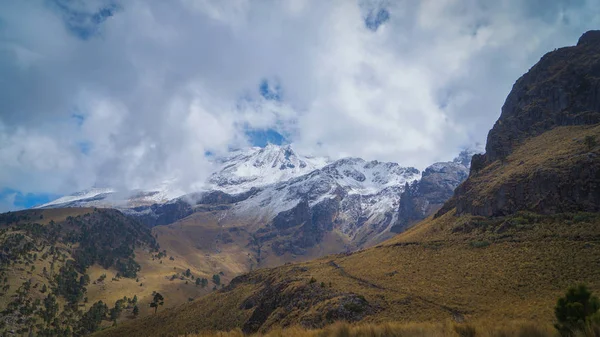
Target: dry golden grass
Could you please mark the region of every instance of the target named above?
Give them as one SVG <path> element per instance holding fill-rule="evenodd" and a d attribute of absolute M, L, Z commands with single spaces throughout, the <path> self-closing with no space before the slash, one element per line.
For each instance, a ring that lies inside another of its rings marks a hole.
<path fill-rule="evenodd" d="M 214 285 L 211 280 L 213 274 L 224 273 L 220 276 L 223 284 L 227 284 L 233 277 L 257 267 L 275 266 L 291 261 L 300 261 L 344 250 L 345 243 L 336 233 L 328 234 L 322 244 L 311 249 L 305 257 L 295 257 L 290 255 L 278 256 L 272 252 L 268 246 L 263 248 L 263 262 L 257 266 L 255 253 L 249 245 L 250 237 L 243 224 L 235 223 L 224 223 L 224 228 L 220 228 L 215 215 L 209 212 L 199 212 L 168 226 L 155 227 L 152 231 L 160 245 L 161 250 L 167 250 L 167 257 L 161 260 L 153 258 L 152 254 L 145 249 L 137 249 L 135 260 L 142 266 L 137 279 L 122 278 L 113 280 L 117 273 L 113 268 L 105 269 L 97 265 L 91 266 L 87 271 L 92 282 L 86 287 L 87 303 L 82 303 L 79 309 L 86 311 L 94 303 L 101 300 L 111 306 L 118 300 L 124 297 L 138 296 L 140 318 L 154 312 L 149 306 L 154 291 L 159 292 L 165 297 L 165 304 L 159 311 L 178 306 L 210 293 Z M 27 266 L 18 264 L 11 268 L 11 272 L 7 275 L 10 288 L 0 299 L 0 310 L 3 310 L 12 299 L 17 289 L 27 280 L 32 280 L 32 284 L 40 284 L 31 290 L 33 298 L 43 299 L 47 295 L 39 292 L 43 284 L 50 286 L 49 278 L 41 274 L 44 267 L 50 271 L 49 261 L 40 259 Z M 93 208 L 66 208 L 62 209 L 43 209 L 26 211 L 29 218 L 20 222 L 26 223 L 33 222 L 48 224 L 51 220 L 58 223 L 70 216 L 74 217 L 93 212 Z M 193 280 L 170 279 L 173 274 L 181 274 L 188 269 L 196 277 L 208 278 L 210 284 L 205 288 L 196 285 Z M 120 315 L 119 323 L 133 319 L 130 309 Z M 71 258 L 68 247 L 60 244 L 64 249 L 67 260 Z M 105 273 L 107 278 L 102 282 L 92 283 Z M 59 270 L 63 263 L 56 262 L 55 271 Z M 224 232 L 231 241 L 223 240 Z M 241 230 L 229 230 L 234 226 Z M 31 272 L 31 266 L 35 266 L 35 271 Z M 59 302 L 62 306 L 63 302 L 60 297 Z M 40 257 L 44 252 L 38 252 Z"/>
<path fill-rule="evenodd" d="M 485 324 L 459 324 L 451 322 L 435 323 L 409 323 L 405 324 L 393 323 L 369 324 L 358 324 L 354 325 L 342 322 L 338 322 L 324 328 L 310 330 L 300 327 L 276 328 L 266 333 L 247 335 L 238 329 L 227 332 L 207 332 L 196 334 L 180 335 L 188 337 L 312 337 L 461 337 L 465 336 L 482 337 L 506 337 L 510 336 L 529 337 L 552 337 L 557 336 L 556 331 L 550 326 L 545 326 L 524 322 L 512 322 L 502 326 L 497 326 Z"/>
<path fill-rule="evenodd" d="M 509 181 L 525 181 L 529 177 L 542 171 L 550 172 L 560 175 L 577 164 L 581 165 L 588 159 L 586 154 L 590 152 L 600 152 L 600 145 L 590 150 L 584 142 L 586 136 L 600 137 L 600 125 L 587 125 L 585 126 L 569 126 L 557 127 L 527 141 L 520 146 L 503 161 L 499 160 L 489 165 L 475 175 L 469 177 L 471 193 L 480 197 L 480 202 L 497 193 L 500 186 Z"/>
<path fill-rule="evenodd" d="M 600 292 L 600 216 L 591 214 L 569 214 L 546 216 L 524 213 L 504 218 L 487 219 L 468 215 L 457 217 L 453 209 L 440 218 L 425 220 L 411 229 L 375 247 L 349 254 L 339 254 L 270 269 L 256 269 L 234 286 L 157 314 L 139 318 L 99 332 L 98 336 L 175 336 L 206 331 L 226 331 L 243 327 L 253 315 L 259 306 L 245 306 L 246 301 L 275 288 L 278 292 L 272 296 L 290 297 L 306 295 L 302 290 L 323 284 L 319 291 L 330 294 L 306 305 L 311 298 L 266 309 L 259 331 L 268 336 L 552 336 L 553 310 L 556 300 L 568 287 L 578 283 L 585 283 L 595 293 Z M 249 239 L 244 231 L 231 234 L 231 243 L 217 242 L 216 237 L 223 231 L 209 214 L 196 214 L 172 225 L 155 229 L 159 242 L 175 259 L 168 267 L 183 268 L 190 265 L 194 273 L 208 274 L 213 270 L 224 270 L 227 278 L 251 268 L 253 250 L 243 243 Z M 506 180 L 528 175 L 535 169 L 559 170 L 584 152 L 583 143 L 572 138 L 582 139 L 589 134 L 600 134 L 600 126 L 557 128 L 531 140 L 521 147 L 494 171 L 478 176 L 480 193 L 485 194 Z M 299 328 L 280 329 L 310 322 L 311 326 L 324 326 L 331 322 L 323 319 L 328 308 L 339 306 L 340 296 L 350 294 L 364 296 L 371 309 L 356 325 L 339 324 L 319 330 L 306 330 Z M 283 263 L 289 258 L 266 255 L 264 266 Z M 154 275 L 162 275 L 163 271 L 149 263 L 142 268 Z M 324 244 L 313 254 L 330 252 L 340 246 L 329 248 Z M 166 289 L 166 301 L 178 294 Z M 238 330 L 220 336 L 240 336 Z M 342 244 L 331 236 L 326 243 Z M 212 337 L 220 333 L 204 333 Z M 475 330 L 469 335 L 469 326 Z"/>
<path fill-rule="evenodd" d="M 136 279 L 127 278 L 113 279 L 117 272 L 111 268 L 107 270 L 97 265 L 92 266 L 88 271 L 91 281 L 97 280 L 103 273 L 108 277 L 102 282 L 91 283 L 87 287 L 87 293 L 88 301 L 86 309 L 96 302 L 100 300 L 111 306 L 118 300 L 126 296 L 130 298 L 137 295 L 141 317 L 153 313 L 153 309 L 149 307 L 154 291 L 161 293 L 165 298 L 165 305 L 158 310 L 164 310 L 188 302 L 188 299 L 201 297 L 209 293 L 211 288 L 203 288 L 195 285 L 194 281 L 177 279 L 170 280 L 171 276 L 176 273 L 180 274 L 186 270 L 187 265 L 176 264 L 168 259 L 163 258 L 161 263 L 158 259 L 152 260 L 152 254 L 139 249 L 136 252 L 136 260 L 142 268 Z M 131 311 L 121 316 L 121 321 L 130 319 Z"/>
<path fill-rule="evenodd" d="M 584 282 L 597 294 L 600 290 L 600 244 L 599 240 L 600 218 L 593 216 L 581 222 L 569 220 L 569 216 L 540 218 L 537 223 L 496 231 L 505 222 L 483 225 L 468 232 L 452 232 L 458 227 L 463 227 L 472 217 L 458 217 L 448 214 L 438 219 L 423 221 L 418 227 L 379 246 L 354 253 L 329 256 L 308 262 L 255 271 L 250 274 L 253 280 L 268 280 L 273 288 L 279 284 L 287 284 L 282 293 L 293 293 L 314 278 L 317 284 L 324 281 L 326 290 L 336 293 L 352 293 L 362 295 L 376 311 L 363 319 L 362 323 L 380 324 L 390 322 L 401 324 L 416 322 L 462 321 L 467 322 L 493 322 L 493 326 L 501 326 L 519 320 L 542 326 L 551 326 L 553 322 L 553 308 L 557 298 L 571 285 Z M 115 329 L 104 330 L 100 335 L 115 336 L 179 335 L 196 331 L 213 330 L 227 330 L 243 326 L 253 313 L 253 309 L 243 309 L 242 302 L 269 286 L 265 282 L 250 281 L 244 282 L 230 290 L 217 292 L 193 302 L 162 313 L 157 316 L 134 321 Z M 314 314 L 319 307 L 287 309 L 273 312 L 260 329 L 264 332 L 279 326 L 293 326 Z M 486 245 L 480 247 L 472 243 L 486 241 Z"/>
<path fill-rule="evenodd" d="M 181 274 L 189 268 L 195 277 L 199 276 L 209 278 L 218 271 L 196 268 L 183 259 L 170 260 L 168 257 L 161 260 L 153 258 L 152 254 L 146 249 L 137 248 L 135 252 L 137 261 L 141 267 L 137 279 L 125 278 L 113 280 L 117 273 L 113 268 L 105 269 L 98 265 L 91 266 L 87 271 L 91 281 L 84 296 L 88 298 L 87 302 L 80 305 L 81 310 L 86 311 L 94 303 L 101 300 L 111 307 L 118 300 L 126 296 L 131 298 L 136 294 L 139 302 L 140 316 L 144 316 L 154 312 L 149 306 L 153 291 L 161 292 L 166 298 L 164 306 L 160 310 L 186 303 L 192 298 L 197 298 L 205 295 L 211 291 L 213 285 L 203 289 L 191 280 L 170 280 L 172 275 L 176 273 Z M 38 259 L 27 265 L 20 263 L 11 266 L 7 274 L 9 289 L 0 299 L 0 311 L 5 309 L 8 303 L 12 301 L 17 290 L 26 280 L 31 280 L 33 286 L 30 292 L 32 299 L 43 299 L 49 293 L 40 293 L 41 288 L 45 284 L 49 289 L 51 285 L 50 281 L 63 265 L 64 261 L 56 261 L 53 274 L 49 258 L 42 259 L 43 254 L 50 249 L 48 245 L 44 251 L 37 252 Z M 60 209 L 25 210 L 30 219 L 21 221 L 25 223 L 32 222 L 47 224 L 52 220 L 58 223 L 65 220 L 68 216 L 74 217 L 93 212 L 93 208 L 66 208 Z M 62 244 L 57 245 L 62 248 L 61 252 L 66 255 L 65 261 L 71 259 L 70 248 Z M 121 315 L 119 322 L 131 319 L 131 310 Z M 106 274 L 106 279 L 102 282 L 95 282 L 102 274 Z M 62 308 L 64 300 L 59 297 L 58 301 Z M 44 267 L 48 271 L 48 275 L 43 275 Z M 13 232 L 24 234 L 26 232 Z M 32 265 L 35 269 L 31 270 Z"/>
<path fill-rule="evenodd" d="M 222 271 L 225 275 L 221 277 L 226 284 L 235 276 L 258 268 L 273 267 L 290 262 L 302 262 L 326 255 L 341 252 L 346 250 L 347 241 L 342 234 L 335 232 L 327 233 L 320 243 L 308 249 L 306 254 L 302 256 L 295 256 L 289 253 L 279 256 L 273 252 L 269 242 L 262 247 L 261 261 L 257 264 L 257 256 L 255 247 L 251 245 L 251 237 L 250 232 L 255 224 L 251 222 L 247 224 L 238 222 L 234 220 L 222 221 L 221 228 L 217 220 L 218 214 L 207 212 L 198 212 L 167 226 L 160 226 L 153 228 L 153 232 L 156 236 L 161 248 L 167 250 L 167 254 L 175 258 L 174 263 L 190 269 L 195 274 L 211 276 Z"/>

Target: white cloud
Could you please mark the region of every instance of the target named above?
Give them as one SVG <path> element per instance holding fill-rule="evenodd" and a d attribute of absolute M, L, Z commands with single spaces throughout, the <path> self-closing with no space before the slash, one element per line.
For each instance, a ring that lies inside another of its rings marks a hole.
<path fill-rule="evenodd" d="M 287 133 L 301 152 L 333 157 L 356 156 L 422 167 L 434 161 L 450 159 L 463 146 L 485 141 L 485 136 L 499 114 L 502 103 L 515 80 L 548 50 L 575 43 L 580 34 L 599 25 L 600 5 L 595 1 L 564 2 L 507 0 L 494 2 L 484 1 L 300 1 L 273 2 L 184 0 L 170 2 L 133 0 L 119 2 L 119 9 L 96 28 L 97 33 L 84 41 L 67 28 L 73 17 L 51 2 L 8 2 L 0 5 L 0 124 L 0 186 L 28 192 L 67 193 L 97 184 L 126 188 L 148 188 L 174 178 L 178 188 L 189 191 L 197 187 L 211 169 L 204 156 L 205 151 L 220 152 L 245 144 L 244 127 L 276 128 Z M 391 17 L 374 32 L 366 28 L 363 19 L 372 8 L 386 8 Z M 263 78 L 282 85 L 282 102 L 264 100 L 257 91 Z M 110 1 L 58 2 L 79 13 L 94 13 L 112 3 Z M 76 22 L 79 29 L 90 28 L 91 16 Z M 90 144 L 89 152 L 82 153 L 78 144 Z M 72 118 L 73 113 L 84 117 L 79 122 Z"/>

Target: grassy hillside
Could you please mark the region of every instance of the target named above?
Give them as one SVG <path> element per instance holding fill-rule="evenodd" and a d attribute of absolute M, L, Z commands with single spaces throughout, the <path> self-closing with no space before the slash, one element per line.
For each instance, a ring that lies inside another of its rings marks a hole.
<path fill-rule="evenodd" d="M 343 239 L 343 235 L 333 232 L 327 233 L 322 242 L 308 249 L 305 255 L 295 255 L 288 253 L 282 255 L 274 254 L 272 246 L 272 240 L 259 238 L 252 235 L 256 230 L 256 224 L 250 220 L 245 222 L 241 219 L 219 220 L 219 213 L 198 211 L 187 217 L 167 226 L 158 226 L 153 228 L 153 233 L 160 244 L 162 249 L 166 249 L 175 259 L 199 274 L 224 272 L 223 279 L 227 282 L 233 277 L 257 268 L 278 266 L 288 262 L 297 262 L 310 260 L 325 255 L 346 250 L 347 242 Z"/>
<path fill-rule="evenodd" d="M 456 206 L 459 212 L 489 216 L 506 215 L 522 210 L 530 210 L 546 214 L 560 212 L 589 211 L 597 212 L 599 208 L 597 201 L 600 196 L 600 159 L 600 125 L 572 126 L 555 128 L 527 141 L 505 158 L 497 160 L 480 169 L 475 164 L 469 179 L 457 188 L 455 195 L 445 207 Z"/>
<path fill-rule="evenodd" d="M 180 334 L 208 329 L 228 330 L 238 327 L 250 331 L 255 330 L 264 331 L 274 326 L 304 325 L 310 327 L 322 327 L 338 318 L 370 322 L 421 322 L 445 320 L 472 322 L 491 321 L 498 323 L 525 320 L 547 325 L 552 323 L 554 303 L 569 285 L 584 282 L 596 291 L 600 291 L 600 250 L 599 233 L 600 219 L 595 215 L 580 214 L 549 217 L 526 215 L 504 218 L 493 224 L 479 223 L 477 219 L 455 218 L 451 213 L 441 218 L 424 222 L 414 232 L 401 235 L 392 242 L 346 256 L 336 255 L 305 263 L 255 271 L 234 281 L 232 286 L 187 305 L 144 319 L 101 333 L 106 336 Z M 455 235 L 445 240 L 427 239 L 412 241 L 411 236 L 418 237 L 421 226 L 432 232 L 454 231 Z M 278 297 L 279 301 L 268 302 L 269 296 Z"/>
<path fill-rule="evenodd" d="M 0 310 L 3 314 L 0 320 L 0 330 L 28 332 L 33 325 L 33 332 L 56 328 L 75 330 L 77 323 L 94 304 L 101 301 L 110 308 L 124 298 L 130 299 L 116 320 L 117 324 L 134 318 L 133 309 L 137 304 L 139 318 L 154 312 L 149 305 L 156 291 L 166 297 L 161 311 L 196 299 L 224 286 L 235 276 L 261 266 L 272 266 L 295 260 L 308 259 L 343 249 L 345 242 L 333 234 L 325 238 L 324 245 L 317 246 L 305 256 L 277 255 L 272 252 L 269 243 L 257 243 L 241 223 L 220 223 L 212 212 L 198 212 L 169 226 L 158 226 L 151 230 L 117 211 L 91 208 L 66 208 L 22 211 L 0 214 L 0 242 L 3 248 L 0 254 Z M 43 321 L 44 301 L 49 294 L 55 296 L 58 307 L 56 315 L 48 322 Z M 66 289 L 73 288 L 71 292 L 55 290 L 58 275 L 68 275 L 73 284 L 65 284 Z M 98 323 L 101 328 L 112 324 L 108 316 Z M 69 315 L 70 319 L 62 318 L 54 324 L 53 318 Z M 216 274 L 219 279 L 218 283 L 212 279 Z M 137 303 L 130 303 L 135 296 Z"/>
<path fill-rule="evenodd" d="M 297 325 L 317 329 L 339 320 L 378 324 L 388 322 L 435 322 L 446 321 L 494 326 L 526 321 L 544 327 L 552 326 L 555 300 L 570 286 L 583 282 L 596 292 L 600 292 L 600 213 L 570 213 L 542 214 L 519 212 L 511 215 L 491 218 L 467 215 L 457 216 L 454 209 L 440 217 L 427 219 L 411 229 L 378 246 L 351 254 L 338 254 L 303 263 L 287 265 L 272 269 L 260 269 L 234 279 L 228 287 L 191 303 L 99 333 L 103 336 L 118 336 L 177 335 L 208 330 L 226 331 L 238 328 L 247 333 Z M 491 165 L 494 169 L 481 176 L 480 185 L 492 185 L 520 174 L 526 174 L 562 165 L 591 151 L 581 140 L 581 134 L 599 135 L 600 127 L 582 127 L 558 128 L 528 141 L 504 163 Z"/>
<path fill-rule="evenodd" d="M 321 329 L 307 329 L 299 327 L 281 328 L 276 328 L 266 333 L 247 335 L 238 329 L 226 332 L 206 332 L 185 336 L 190 337 L 241 337 L 245 336 L 260 337 L 461 337 L 465 336 L 476 337 L 504 337 L 508 336 L 531 337 L 559 337 L 553 327 L 520 322 L 502 325 L 476 324 L 465 324 L 449 322 L 427 323 L 390 323 L 372 324 L 368 323 L 352 324 L 339 322 Z M 582 334 L 581 337 L 587 336 Z"/>
<path fill-rule="evenodd" d="M 185 273 L 189 266 L 166 256 L 164 249 L 158 252 L 155 240 L 148 228 L 116 211 L 79 208 L 65 209 L 30 210 L 0 214 L 0 331 L 12 331 L 22 333 L 37 332 L 49 334 L 66 333 L 67 328 L 74 332 L 83 316 L 96 302 L 100 301 L 112 308 L 119 299 L 128 298 L 116 322 L 132 318 L 135 304 L 139 309 L 139 317 L 151 313 L 149 306 L 154 290 L 167 296 L 164 307 L 180 304 L 209 292 L 213 285 L 197 286 L 194 277 L 210 278 L 213 274 Z M 109 320 L 98 324 L 105 326 L 110 325 Z"/>

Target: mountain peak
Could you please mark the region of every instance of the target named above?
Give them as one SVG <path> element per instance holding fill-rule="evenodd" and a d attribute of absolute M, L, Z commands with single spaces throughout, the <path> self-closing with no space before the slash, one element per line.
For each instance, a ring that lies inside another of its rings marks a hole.
<path fill-rule="evenodd" d="M 525 140 L 539 135 L 558 126 L 583 125 L 592 125 L 600 122 L 600 98 L 596 90 L 600 84 L 600 31 L 588 31 L 580 38 L 577 46 L 561 48 L 548 53 L 524 75 L 516 81 L 503 106 L 500 117 L 488 134 L 484 166 L 498 159 L 505 159 L 514 149 Z"/>
<path fill-rule="evenodd" d="M 488 134 L 486 153 L 474 157 L 469 178 L 457 188 L 453 198 L 445 205 L 438 216 L 455 207 L 458 214 L 470 214 L 484 216 L 505 216 L 521 211 L 530 211 L 541 213 L 580 212 L 596 212 L 600 210 L 600 197 L 597 191 L 600 163 L 596 160 L 598 147 L 594 145 L 600 131 L 600 97 L 597 92 L 600 85 L 600 31 L 589 31 L 582 35 L 577 46 L 560 48 L 547 54 L 515 83 L 503 106 L 501 115 Z M 584 139 L 590 139 L 586 146 Z"/>
<path fill-rule="evenodd" d="M 456 158 L 453 159 L 453 163 L 460 164 L 468 168 L 470 168 L 471 162 L 471 158 L 476 154 L 483 153 L 484 151 L 479 149 L 473 148 L 466 148 L 461 151 Z"/>
<path fill-rule="evenodd" d="M 316 158 L 299 155 L 295 152 L 290 144 L 282 145 L 268 144 L 263 148 L 255 147 L 225 160 L 221 169 L 210 177 L 209 182 L 213 185 L 212 188 L 230 193 L 238 193 L 249 189 L 253 187 L 259 187 L 272 184 L 305 174 L 325 166 L 328 161 L 324 158 Z"/>
<path fill-rule="evenodd" d="M 578 41 L 577 46 L 586 45 L 592 45 L 599 46 L 600 44 L 600 30 L 591 30 L 586 32 L 580 37 Z"/>

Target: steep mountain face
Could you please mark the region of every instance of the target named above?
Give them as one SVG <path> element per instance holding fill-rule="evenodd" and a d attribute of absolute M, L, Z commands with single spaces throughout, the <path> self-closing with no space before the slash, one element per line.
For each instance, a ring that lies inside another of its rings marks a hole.
<path fill-rule="evenodd" d="M 221 168 L 208 179 L 209 189 L 222 191 L 232 194 L 242 193 L 251 189 L 273 184 L 309 173 L 326 165 L 327 158 L 300 156 L 294 151 L 290 145 L 280 146 L 269 144 L 263 148 L 254 147 L 246 151 L 237 151 L 225 158 L 217 159 Z"/>
<path fill-rule="evenodd" d="M 459 214 L 467 213 L 488 216 L 511 214 L 520 210 L 532 210 L 537 212 L 600 211 L 600 167 L 598 161 L 597 134 L 587 129 L 580 129 L 578 133 L 561 132 L 564 138 L 547 136 L 543 137 L 544 133 L 559 127 L 600 124 L 600 31 L 590 31 L 583 35 L 576 46 L 561 48 L 547 54 L 533 67 L 515 83 L 502 109 L 502 114 L 489 133 L 486 148 L 486 154 L 474 156 L 471 168 L 471 177 L 457 189 L 456 195 L 440 214 L 454 207 Z M 553 145 L 543 143 L 555 141 L 582 145 L 580 155 L 575 151 L 567 151 L 559 162 L 560 153 L 547 153 L 543 166 L 540 150 L 537 157 L 520 156 L 521 160 L 514 164 L 515 149 L 529 139 L 537 139 L 538 149 L 546 149 Z M 538 170 L 526 171 L 518 167 L 527 164 L 533 165 L 536 159 Z M 495 184 L 497 175 L 508 175 L 507 179 Z"/>
<path fill-rule="evenodd" d="M 582 35 L 576 46 L 562 48 L 548 53 L 533 67 L 515 83 L 503 106 L 501 115 L 488 135 L 486 149 L 485 162 L 489 163 L 504 158 L 511 153 L 514 147 L 529 137 L 536 136 L 557 126 L 596 124 L 600 122 L 600 31 L 589 31 Z"/>
<path fill-rule="evenodd" d="M 259 239 L 286 238 L 273 242 L 275 253 L 282 254 L 289 252 L 295 254 L 303 254 L 304 249 L 312 246 L 320 241 L 325 233 L 333 230 L 341 232 L 350 243 L 362 245 L 371 240 L 376 240 L 379 235 L 389 230 L 396 218 L 396 211 L 402 190 L 407 182 L 411 182 L 418 178 L 419 171 L 413 168 L 400 167 L 397 163 L 368 162 L 357 158 L 346 158 L 332 163 L 320 169 L 293 179 L 266 187 L 246 199 L 234 204 L 228 212 L 228 216 L 262 225 L 257 233 Z"/>
<path fill-rule="evenodd" d="M 476 151 L 470 150 L 463 150 L 460 155 L 451 162 L 444 162 L 436 163 L 430 166 L 423 171 L 421 179 L 406 185 L 399 202 L 398 219 L 391 230 L 397 233 L 402 232 L 412 224 L 423 219 L 437 211 L 453 195 L 455 188 L 468 177 L 471 157 L 475 154 Z"/>

